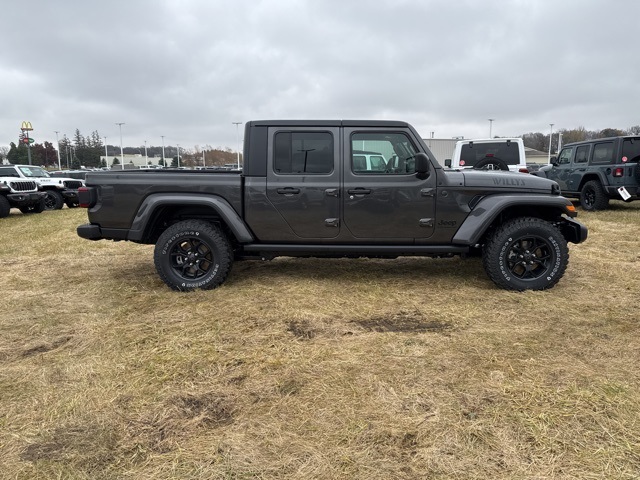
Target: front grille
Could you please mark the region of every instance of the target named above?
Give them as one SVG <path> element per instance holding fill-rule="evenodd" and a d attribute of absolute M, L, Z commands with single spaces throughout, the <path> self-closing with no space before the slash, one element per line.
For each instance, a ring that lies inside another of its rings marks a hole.
<path fill-rule="evenodd" d="M 66 188 L 73 189 L 77 189 L 81 187 L 83 185 L 81 181 L 73 180 L 67 180 L 69 181 L 64 181 L 64 185 Z"/>
<path fill-rule="evenodd" d="M 13 181 L 9 183 L 9 185 L 13 191 L 32 191 L 37 189 L 36 183 L 33 181 Z"/>

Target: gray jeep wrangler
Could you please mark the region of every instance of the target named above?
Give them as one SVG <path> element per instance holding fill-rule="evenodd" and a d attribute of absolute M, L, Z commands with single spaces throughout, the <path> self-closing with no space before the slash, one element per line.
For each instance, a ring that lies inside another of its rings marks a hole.
<path fill-rule="evenodd" d="M 607 209 L 610 199 L 629 201 L 640 199 L 640 136 L 622 136 L 584 141 L 568 144 L 563 147 L 558 157 L 552 157 L 550 164 L 531 174 L 555 180 L 560 186 L 563 195 L 567 197 L 579 198 L 582 207 L 589 211 Z"/>

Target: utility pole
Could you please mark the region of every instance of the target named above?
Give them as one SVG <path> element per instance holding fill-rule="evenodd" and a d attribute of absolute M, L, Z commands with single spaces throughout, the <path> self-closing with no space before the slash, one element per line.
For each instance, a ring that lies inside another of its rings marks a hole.
<path fill-rule="evenodd" d="M 236 125 L 237 135 L 237 149 L 238 147 L 237 154 L 237 168 L 240 169 L 239 148 L 240 150 L 239 131 L 239 125 L 243 123 L 241 122 L 233 122 L 231 123 Z"/>
<path fill-rule="evenodd" d="M 53 131 L 56 133 L 57 147 L 57 153 L 59 170 L 62 170 L 61 165 L 60 149 L 59 136 L 58 138 L 59 131 Z"/>
<path fill-rule="evenodd" d="M 121 158 L 121 162 L 122 170 L 124 170 L 124 158 L 123 153 L 122 134 L 122 125 L 126 124 L 123 122 L 119 122 L 121 123 L 114 123 L 119 126 L 120 130 L 120 140 Z"/>
<path fill-rule="evenodd" d="M 548 163 L 550 163 L 551 153 L 552 135 L 554 123 L 550 123 L 550 131 L 549 146 L 548 159 Z"/>
<path fill-rule="evenodd" d="M 165 168 L 167 167 L 166 163 L 165 156 L 164 136 L 161 136 L 162 142 L 162 157 L 163 167 Z"/>

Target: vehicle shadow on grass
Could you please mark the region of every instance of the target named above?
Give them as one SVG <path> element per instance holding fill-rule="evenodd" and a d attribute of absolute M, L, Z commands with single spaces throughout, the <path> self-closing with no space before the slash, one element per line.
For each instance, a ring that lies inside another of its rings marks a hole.
<path fill-rule="evenodd" d="M 257 261 L 251 260 L 236 262 L 233 266 L 227 284 L 240 284 L 250 279 L 256 282 L 293 281 L 308 281 L 355 282 L 372 281 L 389 285 L 412 281 L 428 282 L 441 281 L 448 281 L 456 284 L 474 282 L 477 286 L 490 285 L 479 258 L 462 259 L 457 257 L 439 259 L 419 257 L 405 257 L 394 259 L 370 259 L 366 258 L 350 259 L 331 259 L 280 257 L 271 261 Z"/>

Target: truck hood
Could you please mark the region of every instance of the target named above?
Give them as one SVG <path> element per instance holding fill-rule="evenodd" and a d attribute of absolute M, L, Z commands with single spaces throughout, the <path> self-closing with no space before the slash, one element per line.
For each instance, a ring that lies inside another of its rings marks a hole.
<path fill-rule="evenodd" d="M 464 179 L 464 185 L 467 187 L 477 187 L 482 189 L 512 191 L 545 193 L 559 194 L 560 190 L 558 184 L 554 181 L 547 179 L 524 173 L 506 171 L 490 170 L 465 170 L 460 173 Z"/>

